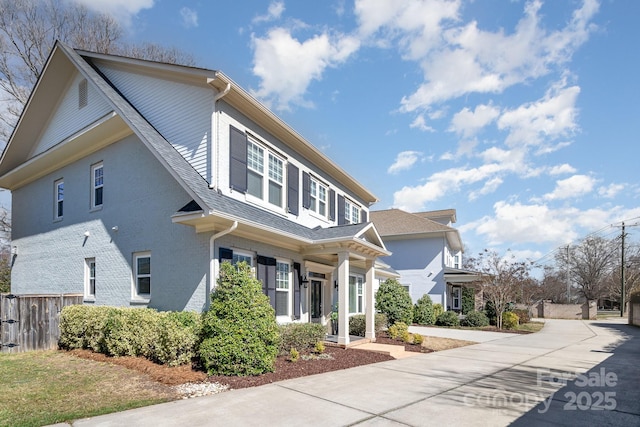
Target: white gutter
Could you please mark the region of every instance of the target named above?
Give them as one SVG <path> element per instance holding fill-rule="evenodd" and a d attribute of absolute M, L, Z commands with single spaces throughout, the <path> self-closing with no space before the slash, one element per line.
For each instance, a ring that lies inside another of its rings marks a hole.
<path fill-rule="evenodd" d="M 210 257 L 209 288 L 206 294 L 206 303 L 207 308 L 209 304 L 210 294 L 213 289 L 217 279 L 219 272 L 219 261 L 215 255 L 215 240 L 219 238 L 236 230 L 238 223 L 237 221 L 234 221 L 230 228 L 221 231 L 217 233 L 212 235 L 210 239 Z"/>
<path fill-rule="evenodd" d="M 213 109 L 211 121 L 211 142 L 210 140 L 211 148 L 211 173 L 209 183 L 209 188 L 217 188 L 219 183 L 218 180 L 218 169 L 215 164 L 215 160 L 219 158 L 219 145 L 218 141 L 219 117 L 216 106 L 218 101 L 226 95 L 228 94 L 231 88 L 231 83 L 228 82 L 224 90 L 215 94 L 213 101 Z M 207 84 L 211 85 L 217 78 L 207 78 Z"/>

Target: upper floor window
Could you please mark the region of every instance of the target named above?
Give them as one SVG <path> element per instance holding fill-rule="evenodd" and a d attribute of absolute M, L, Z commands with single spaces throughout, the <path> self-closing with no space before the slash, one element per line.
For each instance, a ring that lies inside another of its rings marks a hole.
<path fill-rule="evenodd" d="M 327 195 L 328 193 L 327 186 L 322 183 L 311 176 L 310 181 L 310 205 L 309 209 L 315 212 L 324 217 L 328 216 L 327 215 Z"/>
<path fill-rule="evenodd" d="M 104 176 L 103 171 L 103 163 L 101 162 L 96 164 L 92 165 L 91 170 L 91 186 L 92 190 L 91 195 L 91 208 L 97 208 L 103 206 L 103 188 L 104 184 L 103 180 Z"/>
<path fill-rule="evenodd" d="M 260 199 L 268 201 L 269 203 L 279 207 L 283 207 L 284 162 L 281 158 L 257 144 L 249 140 L 247 147 L 247 192 L 252 195 Z"/>
<path fill-rule="evenodd" d="M 55 202 L 54 209 L 54 219 L 59 220 L 63 218 L 64 208 L 64 182 L 61 178 L 60 180 L 55 181 L 54 186 L 55 191 L 55 195 L 54 202 Z"/>
<path fill-rule="evenodd" d="M 360 223 L 360 208 L 354 203 L 347 199 L 345 202 L 345 222 L 348 224 L 356 224 Z"/>
<path fill-rule="evenodd" d="M 148 297 L 151 292 L 151 252 L 140 252 L 134 254 L 134 277 L 135 295 Z"/>

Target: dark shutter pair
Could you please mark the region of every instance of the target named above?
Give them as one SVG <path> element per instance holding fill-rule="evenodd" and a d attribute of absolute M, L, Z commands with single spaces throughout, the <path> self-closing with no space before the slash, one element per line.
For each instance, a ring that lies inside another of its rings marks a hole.
<path fill-rule="evenodd" d="M 230 125 L 230 185 L 231 189 L 242 193 L 246 193 L 248 188 L 247 167 L 247 149 L 248 143 L 246 134 Z M 297 216 L 299 212 L 299 169 L 289 161 L 287 164 L 287 208 L 289 213 Z"/>

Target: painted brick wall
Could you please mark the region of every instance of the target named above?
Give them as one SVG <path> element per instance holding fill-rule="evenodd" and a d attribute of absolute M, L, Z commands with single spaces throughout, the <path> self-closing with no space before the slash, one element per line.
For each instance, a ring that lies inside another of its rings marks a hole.
<path fill-rule="evenodd" d="M 188 195 L 135 136 L 131 136 L 13 192 L 13 245 L 19 249 L 12 272 L 12 290 L 17 293 L 68 293 L 84 291 L 84 258 L 96 258 L 96 304 L 123 306 L 136 305 L 132 300 L 132 258 L 134 252 L 152 251 L 152 294 L 147 306 L 165 310 L 201 310 L 205 305 L 209 265 L 208 234 L 197 235 L 193 228 L 171 223 L 171 215 L 192 199 Z M 102 209 L 91 212 L 90 207 L 90 166 L 101 160 L 104 166 L 104 204 Z M 60 221 L 54 221 L 54 180 L 64 178 L 64 218 Z"/>

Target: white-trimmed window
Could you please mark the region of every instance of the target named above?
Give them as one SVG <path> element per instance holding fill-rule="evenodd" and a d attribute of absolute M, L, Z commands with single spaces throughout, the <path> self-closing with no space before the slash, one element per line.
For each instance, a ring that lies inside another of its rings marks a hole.
<path fill-rule="evenodd" d="M 284 201 L 284 160 L 279 156 L 271 152 L 255 142 L 249 140 L 247 147 L 247 192 L 254 197 L 264 200 L 273 205 L 282 208 Z"/>
<path fill-rule="evenodd" d="M 134 290 L 135 296 L 148 298 L 151 293 L 151 252 L 145 251 L 147 252 L 142 252 L 134 253 L 133 257 L 134 269 Z"/>
<path fill-rule="evenodd" d="M 91 166 L 91 209 L 100 208 L 103 204 L 103 194 L 104 180 L 103 163 L 101 162 L 95 164 Z"/>
<path fill-rule="evenodd" d="M 95 299 L 96 287 L 96 262 L 95 258 L 85 258 L 85 299 Z"/>
<path fill-rule="evenodd" d="M 54 220 L 60 220 L 63 218 L 64 208 L 64 182 L 62 178 L 54 182 Z"/>
<path fill-rule="evenodd" d="M 314 212 L 324 217 L 328 216 L 327 215 L 327 201 L 328 189 L 326 185 L 317 180 L 312 176 L 310 179 L 310 205 L 309 209 Z"/>
<path fill-rule="evenodd" d="M 238 263 L 243 262 L 247 263 L 250 267 L 253 267 L 253 255 L 249 253 L 238 252 L 234 250 L 233 253 L 232 263 L 233 265 L 237 265 Z"/>
<path fill-rule="evenodd" d="M 352 314 L 364 313 L 364 280 L 363 276 L 357 275 L 349 275 L 349 313 Z"/>
<path fill-rule="evenodd" d="M 291 267 L 289 262 L 277 260 L 276 265 L 276 291 L 275 306 L 276 316 L 289 316 L 291 304 L 290 303 L 291 276 Z"/>
<path fill-rule="evenodd" d="M 360 223 L 360 209 L 358 205 L 351 201 L 345 198 L 345 220 L 347 224 L 356 224 Z"/>

